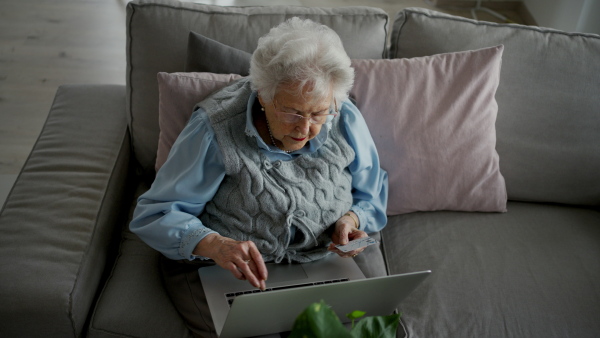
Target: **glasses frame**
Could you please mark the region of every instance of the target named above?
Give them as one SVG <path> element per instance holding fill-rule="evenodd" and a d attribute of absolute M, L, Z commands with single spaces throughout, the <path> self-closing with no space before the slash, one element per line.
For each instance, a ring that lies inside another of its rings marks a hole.
<path fill-rule="evenodd" d="M 331 116 L 332 118 L 338 115 L 339 113 L 336 100 L 334 98 L 333 107 L 335 113 L 331 114 L 320 114 L 316 115 L 312 113 L 308 116 L 304 116 L 296 113 L 287 113 L 280 110 L 276 107 L 277 100 L 275 98 L 272 103 L 275 112 L 280 122 L 291 124 L 296 124 L 302 120 L 307 118 L 310 124 L 318 125 L 322 125 L 327 123 L 327 119 Z M 316 116 L 321 117 L 326 117 L 325 122 L 319 122 L 313 120 Z M 286 121 L 286 116 L 294 120 L 295 121 Z M 329 112 L 332 112 L 332 107 L 330 105 Z"/>

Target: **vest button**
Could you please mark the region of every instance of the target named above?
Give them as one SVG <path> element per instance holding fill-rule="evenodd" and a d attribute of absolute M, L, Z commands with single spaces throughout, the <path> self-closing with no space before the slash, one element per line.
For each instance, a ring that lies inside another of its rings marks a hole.
<path fill-rule="evenodd" d="M 281 167 L 282 163 L 279 159 L 278 161 L 277 161 L 273 163 L 273 167 L 277 168 Z"/>
<path fill-rule="evenodd" d="M 305 217 L 306 215 L 305 211 L 301 210 L 298 210 L 294 212 L 294 215 L 298 217 Z"/>

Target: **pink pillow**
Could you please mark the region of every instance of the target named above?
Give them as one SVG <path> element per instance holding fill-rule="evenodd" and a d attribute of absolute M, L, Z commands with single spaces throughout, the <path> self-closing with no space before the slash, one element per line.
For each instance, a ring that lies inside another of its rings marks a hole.
<path fill-rule="evenodd" d="M 356 98 L 358 106 L 368 125 L 379 152 L 381 165 L 389 174 L 389 196 L 387 214 L 391 215 L 420 211 L 448 210 L 463 211 L 506 212 L 507 193 L 504 179 L 499 170 L 499 157 L 495 149 L 496 140 L 495 125 L 497 110 L 495 95 L 499 82 L 503 45 L 491 48 L 407 59 L 377 60 L 353 60 L 356 76 L 351 95 Z"/>
<path fill-rule="evenodd" d="M 160 131 L 157 155 L 155 166 L 157 172 L 166 160 L 173 144 L 187 123 L 193 111 L 194 105 L 203 100 L 210 94 L 224 87 L 231 82 L 240 78 L 240 75 L 232 74 L 190 73 L 166 73 L 162 72 L 157 74 L 159 93 L 159 123 Z"/>

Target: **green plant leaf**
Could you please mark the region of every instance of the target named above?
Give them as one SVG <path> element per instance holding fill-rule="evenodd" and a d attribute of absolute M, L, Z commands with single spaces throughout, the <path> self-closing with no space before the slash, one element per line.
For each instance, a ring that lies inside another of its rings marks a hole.
<path fill-rule="evenodd" d="M 358 319 L 362 317 L 367 313 L 363 311 L 360 311 L 356 310 L 346 315 L 346 317 L 352 320 Z"/>
<path fill-rule="evenodd" d="M 364 316 L 366 313 L 367 312 L 356 310 L 348 314 L 345 316 L 351 320 L 351 328 L 354 328 L 355 324 L 355 320 L 360 318 Z"/>
<path fill-rule="evenodd" d="M 367 337 L 371 338 L 378 337 L 389 337 L 391 338 L 396 337 L 396 333 L 399 323 L 400 313 L 387 316 L 379 316 L 367 317 L 359 321 L 351 331 L 352 336 L 357 338 Z"/>
<path fill-rule="evenodd" d="M 328 338 L 330 337 L 351 338 L 352 336 L 348 330 L 343 325 L 333 310 L 322 300 L 321 302 L 312 304 L 303 311 L 295 320 L 292 331 L 289 337 L 292 338 Z"/>

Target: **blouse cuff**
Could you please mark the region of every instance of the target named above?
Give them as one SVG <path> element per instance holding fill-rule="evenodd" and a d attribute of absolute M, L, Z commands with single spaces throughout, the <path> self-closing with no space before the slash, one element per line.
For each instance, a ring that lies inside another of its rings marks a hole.
<path fill-rule="evenodd" d="M 195 259 L 208 260 L 209 258 L 201 256 L 194 255 L 193 252 L 198 243 L 208 235 L 213 233 L 218 234 L 218 233 L 208 228 L 202 226 L 192 230 L 185 234 L 181 241 L 179 249 L 179 254 L 186 259 L 190 260 L 190 261 Z"/>
<path fill-rule="evenodd" d="M 350 211 L 354 212 L 358 218 L 359 222 L 358 229 L 364 231 L 366 223 L 367 223 L 367 216 L 365 215 L 365 211 L 357 205 L 355 205 L 351 207 Z"/>

